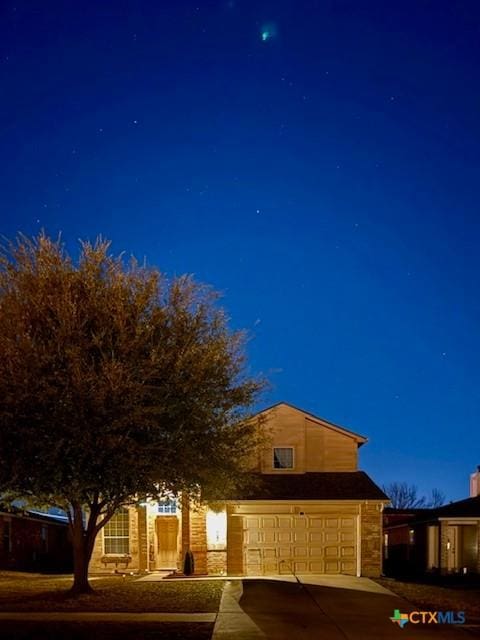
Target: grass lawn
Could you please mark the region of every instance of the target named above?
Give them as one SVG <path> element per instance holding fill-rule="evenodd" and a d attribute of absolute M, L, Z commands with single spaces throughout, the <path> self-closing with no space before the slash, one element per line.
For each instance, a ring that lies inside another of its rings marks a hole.
<path fill-rule="evenodd" d="M 402 579 L 380 578 L 375 581 L 402 597 L 403 597 L 422 610 L 437 611 L 443 610 L 462 611 L 466 612 L 467 622 L 480 622 L 480 586 L 464 585 L 450 585 L 432 584 Z"/>
<path fill-rule="evenodd" d="M 224 581 L 177 581 L 140 582 L 133 576 L 122 577 L 118 575 L 94 578 L 90 582 L 96 593 L 71 598 L 67 592 L 72 583 L 72 576 L 47 575 L 0 571 L 0 611 L 25 612 L 25 621 L 0 621 L 0 640 L 72 640 L 206 640 L 212 637 L 213 623 L 201 622 L 83 622 L 63 621 L 41 622 L 28 620 L 28 612 L 129 612 L 133 613 L 162 612 L 181 613 L 218 612 Z"/>
<path fill-rule="evenodd" d="M 67 593 L 72 583 L 72 576 L 57 576 L 1 571 L 0 576 L 0 611 L 54 611 L 137 612 L 218 612 L 224 581 L 176 581 L 138 582 L 135 576 L 122 577 L 118 575 L 94 578 L 90 581 L 95 593 L 72 597 Z"/>

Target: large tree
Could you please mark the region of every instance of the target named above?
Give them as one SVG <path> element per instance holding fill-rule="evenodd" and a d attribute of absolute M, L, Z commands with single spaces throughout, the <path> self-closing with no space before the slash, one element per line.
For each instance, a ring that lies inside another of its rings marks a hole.
<path fill-rule="evenodd" d="M 81 243 L 78 261 L 70 258 L 61 242 L 42 234 L 34 238 L 20 237 L 3 245 L 0 252 L 0 490 L 63 508 L 68 514 L 74 549 L 74 592 L 89 591 L 88 567 L 96 536 L 120 506 L 169 490 L 176 492 L 225 494 L 244 477 L 245 462 L 256 443 L 255 423 L 248 420 L 248 411 L 256 399 L 263 382 L 246 375 L 243 334 L 230 331 L 224 312 L 217 305 L 217 294 L 186 276 L 169 280 L 154 269 L 110 255 L 109 243 L 100 239 L 95 244 Z"/>

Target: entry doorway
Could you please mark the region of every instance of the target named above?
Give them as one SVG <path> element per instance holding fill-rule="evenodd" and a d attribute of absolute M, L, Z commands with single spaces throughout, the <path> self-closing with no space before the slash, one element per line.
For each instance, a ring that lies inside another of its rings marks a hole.
<path fill-rule="evenodd" d="M 447 571 L 452 572 L 457 571 L 459 567 L 459 559 L 458 536 L 458 526 L 453 525 L 447 527 Z"/>
<path fill-rule="evenodd" d="M 176 515 L 169 516 L 165 515 L 161 515 L 156 517 L 156 536 L 157 540 L 156 569 L 177 569 L 177 548 L 179 525 L 178 519 Z"/>

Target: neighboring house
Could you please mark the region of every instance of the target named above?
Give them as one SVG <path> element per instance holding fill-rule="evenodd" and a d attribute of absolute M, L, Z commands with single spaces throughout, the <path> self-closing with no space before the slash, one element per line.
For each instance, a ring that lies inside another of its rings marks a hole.
<path fill-rule="evenodd" d="M 384 570 L 388 575 L 419 574 L 428 572 L 443 573 L 480 573 L 480 466 L 471 477 L 471 497 L 436 508 L 428 509 L 399 509 L 385 508 L 384 513 Z"/>
<path fill-rule="evenodd" d="M 251 470 L 260 478 L 256 488 L 215 505 L 215 509 L 199 506 L 180 511 L 180 504 L 173 498 L 159 503 L 153 502 L 121 510 L 99 534 L 89 567 L 92 572 L 120 569 L 134 571 L 181 570 L 183 557 L 189 548 L 194 553 L 196 574 L 269 575 L 300 573 L 320 573 L 377 576 L 381 574 L 382 512 L 389 499 L 364 472 L 358 470 L 358 449 L 366 442 L 366 438 L 285 403 L 280 403 L 258 414 L 259 425 L 269 433 L 269 445 L 258 453 L 256 466 Z"/>
<path fill-rule="evenodd" d="M 68 534 L 68 529 L 66 518 L 11 506 L 0 505 L 0 568 L 12 570 L 57 572 L 70 571 L 72 567 L 72 549 Z"/>

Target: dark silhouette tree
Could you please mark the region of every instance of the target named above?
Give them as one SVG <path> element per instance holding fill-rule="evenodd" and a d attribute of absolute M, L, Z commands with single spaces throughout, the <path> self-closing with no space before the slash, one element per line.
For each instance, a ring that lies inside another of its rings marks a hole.
<path fill-rule="evenodd" d="M 418 489 L 416 485 L 405 482 L 391 482 L 390 484 L 382 486 L 383 490 L 390 499 L 392 507 L 401 509 L 416 508 L 432 508 L 440 506 L 445 503 L 445 495 L 438 489 L 433 489 L 429 498 L 425 496 L 419 496 Z"/>
<path fill-rule="evenodd" d="M 88 566 L 97 534 L 119 508 L 165 491 L 225 494 L 248 475 L 243 470 L 258 436 L 253 422 L 246 418 L 264 382 L 247 376 L 242 333 L 230 332 L 224 311 L 217 307 L 217 293 L 185 276 L 169 280 L 156 270 L 109 254 L 109 243 L 99 238 L 95 244 L 82 243 L 79 259 L 75 262 L 60 243 L 42 234 L 32 239 L 23 236 L 2 245 L 0 255 L 0 491 L 64 509 L 68 515 L 74 550 L 74 592 L 89 591 Z"/>

